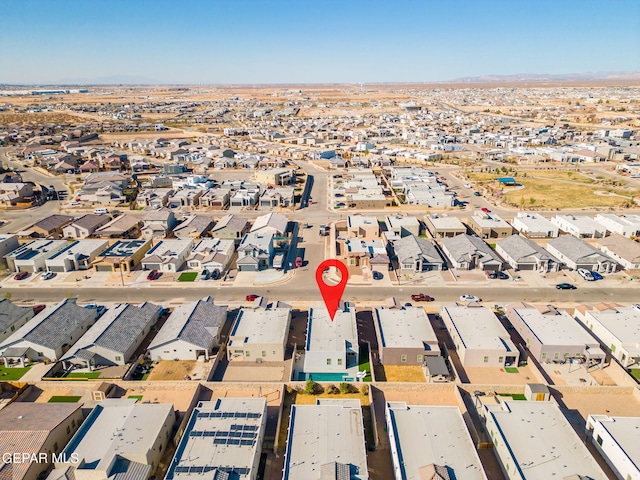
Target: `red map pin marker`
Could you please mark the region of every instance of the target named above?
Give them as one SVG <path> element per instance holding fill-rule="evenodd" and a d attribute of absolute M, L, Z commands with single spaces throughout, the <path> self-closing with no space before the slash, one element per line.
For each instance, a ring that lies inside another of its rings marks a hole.
<path fill-rule="evenodd" d="M 316 280 L 327 310 L 332 321 L 334 318 L 343 294 L 348 280 L 348 270 L 346 265 L 342 262 L 336 259 L 328 259 L 319 264 L 316 271 Z M 325 283 L 323 276 L 324 271 L 331 267 L 335 267 L 340 271 L 341 279 L 337 285 L 329 285 Z"/>

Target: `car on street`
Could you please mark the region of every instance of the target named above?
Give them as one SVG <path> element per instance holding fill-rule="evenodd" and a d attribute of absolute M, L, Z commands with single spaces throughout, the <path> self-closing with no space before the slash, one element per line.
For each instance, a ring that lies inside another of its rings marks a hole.
<path fill-rule="evenodd" d="M 504 280 L 509 279 L 509 275 L 502 271 L 498 271 L 500 272 L 496 272 L 496 275 L 498 279 Z"/>
<path fill-rule="evenodd" d="M 14 280 L 23 280 L 30 276 L 30 273 L 28 272 L 19 272 L 14 276 Z"/>
<path fill-rule="evenodd" d="M 70 206 L 77 206 L 81 205 L 81 203 L 77 201 L 72 201 L 70 204 Z"/>
<path fill-rule="evenodd" d="M 603 278 L 603 276 L 599 273 L 595 271 L 590 271 L 591 274 L 594 280 L 602 280 Z"/>
<path fill-rule="evenodd" d="M 481 211 L 485 213 L 491 213 L 491 210 L 485 207 L 484 207 L 480 209 L 482 210 Z"/>
<path fill-rule="evenodd" d="M 464 187 L 468 189 L 471 189 L 472 187 L 472 185 L 468 183 L 464 184 Z"/>
<path fill-rule="evenodd" d="M 35 316 L 46 308 L 46 305 L 44 304 L 33 305 L 33 312 Z"/>
<path fill-rule="evenodd" d="M 556 289 L 567 290 L 572 290 L 577 288 L 575 285 L 568 283 L 563 282 L 563 283 L 556 284 Z"/>
<path fill-rule="evenodd" d="M 429 302 L 434 301 L 434 298 L 430 296 L 423 293 L 418 293 L 420 294 L 415 294 L 411 295 L 411 299 L 414 301 L 418 302 L 423 301 Z"/>
<path fill-rule="evenodd" d="M 95 304 L 88 304 L 83 307 L 86 309 L 95 309 L 96 311 L 96 318 L 100 317 L 106 312 L 107 308 L 103 305 L 98 305 L 94 303 Z"/>
<path fill-rule="evenodd" d="M 482 300 L 478 297 L 473 295 L 468 294 L 464 294 L 460 296 L 460 301 L 465 302 L 479 302 Z"/>
<path fill-rule="evenodd" d="M 474 191 L 473 195 L 475 196 L 479 196 L 477 197 L 481 196 L 480 192 L 476 191 Z"/>
<path fill-rule="evenodd" d="M 254 301 L 260 297 L 259 295 L 253 294 L 249 294 L 251 295 L 247 295 L 245 299 L 247 300 L 245 301 Z"/>
<path fill-rule="evenodd" d="M 155 280 L 160 277 L 160 272 L 157 270 L 152 270 L 147 276 L 147 280 L 151 281 Z"/>
<path fill-rule="evenodd" d="M 383 279 L 384 275 L 380 272 L 376 271 L 374 271 L 372 275 L 374 280 L 379 280 Z"/>
<path fill-rule="evenodd" d="M 56 275 L 54 272 L 48 271 L 41 276 L 42 281 L 43 280 L 49 280 L 55 277 Z"/>

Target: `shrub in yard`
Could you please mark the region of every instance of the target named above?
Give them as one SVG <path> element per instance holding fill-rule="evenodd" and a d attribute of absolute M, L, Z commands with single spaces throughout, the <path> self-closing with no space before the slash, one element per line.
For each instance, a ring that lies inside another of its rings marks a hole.
<path fill-rule="evenodd" d="M 339 384 L 339 389 L 342 394 L 345 394 L 350 392 L 350 386 L 347 382 L 343 382 Z"/>
<path fill-rule="evenodd" d="M 363 384 L 360 388 L 360 392 L 363 396 L 367 396 L 369 393 L 369 387 L 367 384 Z"/>
<path fill-rule="evenodd" d="M 305 382 L 304 392 L 310 395 L 315 393 L 316 385 L 316 383 L 312 380 L 310 379 Z"/>
<path fill-rule="evenodd" d="M 325 392 L 329 394 L 336 394 L 340 393 L 340 390 L 334 385 L 332 384 L 325 388 Z"/>

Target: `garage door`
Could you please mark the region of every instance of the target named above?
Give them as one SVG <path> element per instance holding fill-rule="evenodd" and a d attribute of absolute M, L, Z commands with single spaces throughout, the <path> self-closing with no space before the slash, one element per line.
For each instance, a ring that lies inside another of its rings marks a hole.
<path fill-rule="evenodd" d="M 112 268 L 111 267 L 106 265 L 101 266 L 97 265 L 99 266 L 96 266 L 96 271 L 101 272 L 111 272 L 112 270 Z"/>
<path fill-rule="evenodd" d="M 527 271 L 534 270 L 535 266 L 534 264 L 520 264 L 519 266 L 518 264 L 519 270 Z"/>
<path fill-rule="evenodd" d="M 53 272 L 60 273 L 65 272 L 65 270 L 64 266 L 53 266 L 49 267 L 49 270 Z"/>

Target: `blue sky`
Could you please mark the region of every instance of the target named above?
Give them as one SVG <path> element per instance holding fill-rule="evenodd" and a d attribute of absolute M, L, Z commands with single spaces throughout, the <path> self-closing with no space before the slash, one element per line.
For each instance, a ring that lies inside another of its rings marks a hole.
<path fill-rule="evenodd" d="M 115 78 L 164 83 L 244 83 L 405 82 L 441 81 L 466 76 L 542 73 L 552 74 L 615 71 L 640 71 L 640 0 L 441 0 L 389 1 L 365 0 L 199 0 L 168 1 L 125 0 L 0 0 L 0 83 L 89 82 Z"/>

